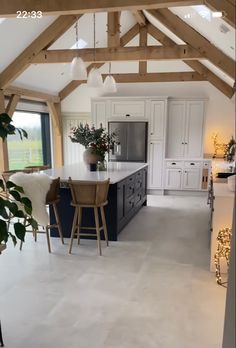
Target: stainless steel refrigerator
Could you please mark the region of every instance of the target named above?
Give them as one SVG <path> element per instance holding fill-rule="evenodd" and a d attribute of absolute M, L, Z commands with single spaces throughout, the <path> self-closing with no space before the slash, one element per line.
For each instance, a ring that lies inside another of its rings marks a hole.
<path fill-rule="evenodd" d="M 110 161 L 139 162 L 146 162 L 147 158 L 147 122 L 108 122 L 109 135 L 114 132 L 116 135 L 116 142 L 114 146 L 114 149 L 110 151 L 109 158 Z"/>

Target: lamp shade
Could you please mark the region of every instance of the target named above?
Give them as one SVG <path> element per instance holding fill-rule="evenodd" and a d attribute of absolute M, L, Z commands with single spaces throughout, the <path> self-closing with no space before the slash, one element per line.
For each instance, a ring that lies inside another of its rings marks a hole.
<path fill-rule="evenodd" d="M 71 64 L 71 76 L 72 80 L 86 80 L 87 78 L 87 69 L 85 64 L 83 60 L 79 57 L 74 57 Z"/>
<path fill-rule="evenodd" d="M 101 73 L 97 68 L 94 68 L 89 72 L 87 84 L 89 87 L 98 88 L 102 87 L 103 85 L 103 81 Z"/>
<path fill-rule="evenodd" d="M 117 92 L 117 87 L 116 82 L 113 76 L 111 75 L 109 75 L 105 78 L 103 87 L 105 92 L 109 93 L 113 93 Z"/>

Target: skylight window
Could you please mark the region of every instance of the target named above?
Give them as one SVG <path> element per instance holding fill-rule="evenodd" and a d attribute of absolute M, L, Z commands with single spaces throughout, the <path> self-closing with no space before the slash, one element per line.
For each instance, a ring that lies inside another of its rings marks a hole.
<path fill-rule="evenodd" d="M 80 49 L 81 49 L 87 46 L 87 42 L 82 39 L 79 39 L 78 42 L 71 46 L 70 49 L 76 49 L 78 47 Z"/>
<path fill-rule="evenodd" d="M 212 18 L 221 18 L 223 17 L 223 13 L 218 11 L 216 12 L 211 11 L 209 8 L 204 5 L 194 5 L 196 6 L 191 6 L 200 16 L 210 22 L 211 22 Z M 186 15 L 188 16 L 184 18 L 192 18 L 190 17 L 192 16 L 188 17 L 189 14 Z"/>

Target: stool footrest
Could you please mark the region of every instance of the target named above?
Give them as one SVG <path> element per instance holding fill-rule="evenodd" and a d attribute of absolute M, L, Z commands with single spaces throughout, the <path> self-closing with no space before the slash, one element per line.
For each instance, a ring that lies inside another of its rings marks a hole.
<path fill-rule="evenodd" d="M 80 226 L 78 227 L 82 230 L 96 230 L 96 227 L 84 227 Z M 99 227 L 99 231 L 100 231 L 104 228 L 103 227 L 104 226 Z"/>

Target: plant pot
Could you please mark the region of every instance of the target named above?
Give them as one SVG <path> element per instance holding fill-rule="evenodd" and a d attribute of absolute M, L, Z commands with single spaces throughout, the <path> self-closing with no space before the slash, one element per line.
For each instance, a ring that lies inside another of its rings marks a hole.
<path fill-rule="evenodd" d="M 92 148 L 88 148 L 84 151 L 83 155 L 83 159 L 84 161 L 87 165 L 91 164 L 95 164 L 99 161 L 100 157 L 97 155 L 93 153 L 93 149 Z"/>

